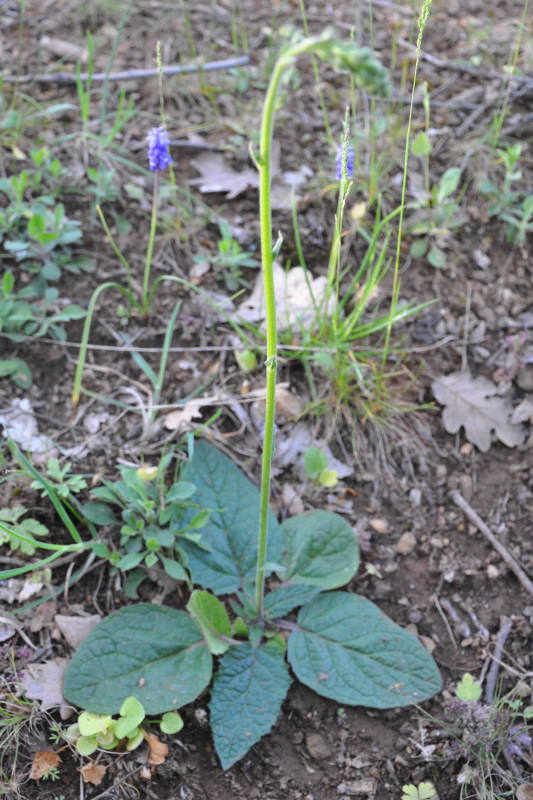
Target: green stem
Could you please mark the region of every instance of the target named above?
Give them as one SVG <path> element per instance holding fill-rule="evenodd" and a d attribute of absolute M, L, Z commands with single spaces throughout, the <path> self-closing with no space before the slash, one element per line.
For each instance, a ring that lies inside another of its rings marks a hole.
<path fill-rule="evenodd" d="M 105 282 L 96 289 L 91 298 L 85 320 L 80 348 L 80 352 L 76 370 L 72 398 L 72 403 L 74 412 L 79 401 L 83 371 L 85 362 L 88 342 L 94 309 L 99 296 L 106 288 L 114 288 L 118 290 L 140 311 L 141 309 L 138 303 L 132 298 L 131 293 L 126 288 L 115 282 Z"/>
<path fill-rule="evenodd" d="M 159 175 L 159 171 L 155 171 L 152 210 L 150 230 L 144 274 L 143 283 L 143 293 L 142 300 L 143 316 L 147 319 L 149 312 L 150 304 L 148 299 L 149 289 L 149 281 L 151 264 L 156 230 L 157 216 L 158 183 Z"/>

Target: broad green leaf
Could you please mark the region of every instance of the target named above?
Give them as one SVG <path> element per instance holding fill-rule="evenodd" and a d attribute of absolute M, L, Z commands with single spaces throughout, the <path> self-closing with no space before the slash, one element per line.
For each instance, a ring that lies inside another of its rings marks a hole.
<path fill-rule="evenodd" d="M 303 584 L 298 585 L 282 586 L 270 592 L 265 596 L 264 603 L 265 616 L 269 619 L 283 617 L 296 608 L 305 605 L 315 598 L 322 590 L 320 587 Z"/>
<path fill-rule="evenodd" d="M 169 576 L 175 580 L 187 582 L 189 579 L 186 571 L 182 565 L 177 561 L 159 554 L 159 558 L 162 562 L 166 572 Z"/>
<path fill-rule="evenodd" d="M 457 190 L 462 170 L 458 167 L 452 167 L 447 169 L 440 179 L 436 196 L 436 206 L 440 205 L 443 201 Z"/>
<path fill-rule="evenodd" d="M 465 673 L 465 674 L 460 682 L 457 686 L 456 691 L 457 697 L 461 700 L 466 702 L 471 701 L 476 701 L 481 697 L 482 691 L 480 683 L 476 680 L 473 677 L 470 673 Z"/>
<path fill-rule="evenodd" d="M 419 783 L 418 787 L 412 784 L 402 786 L 402 800 L 429 800 L 437 795 L 433 782 L 427 781 Z"/>
<path fill-rule="evenodd" d="M 223 604 L 218 598 L 206 591 L 195 590 L 192 594 L 187 606 L 189 613 L 201 629 L 210 650 L 214 655 L 220 655 L 227 651 L 230 646 L 229 640 L 233 636 L 230 621 L 226 609 Z"/>
<path fill-rule="evenodd" d="M 297 621 L 298 629 L 290 634 L 288 645 L 288 659 L 298 679 L 319 694 L 345 704 L 379 708 L 397 707 L 419 702 L 432 696 L 441 689 L 441 680 L 438 668 L 428 652 L 413 635 L 402 629 L 386 616 L 369 600 L 342 592 L 335 592 L 322 595 L 300 610 Z"/>
<path fill-rule="evenodd" d="M 88 501 L 82 508 L 84 516 L 91 522 L 97 525 L 101 525 L 118 524 L 119 521 L 113 513 L 112 509 L 105 503 L 96 501 Z"/>
<path fill-rule="evenodd" d="M 196 485 L 195 502 L 202 507 L 213 510 L 202 532 L 202 540 L 212 549 L 208 552 L 196 546 L 185 538 L 180 541 L 189 558 L 189 563 L 194 582 L 219 594 L 231 593 L 239 589 L 246 577 L 253 578 L 256 566 L 260 495 L 258 490 L 244 475 L 231 460 L 202 440 L 196 444 L 193 457 L 184 470 L 183 477 Z M 274 515 L 270 513 L 268 527 L 269 535 L 267 561 L 280 562 L 282 553 L 282 540 L 281 529 Z"/>
<path fill-rule="evenodd" d="M 424 156 L 428 155 L 431 151 L 432 147 L 428 136 L 425 132 L 421 132 L 411 141 L 411 152 L 416 156 Z"/>
<path fill-rule="evenodd" d="M 193 701 L 210 682 L 212 670 L 212 658 L 197 625 L 185 612 L 144 603 L 140 603 L 119 610 L 95 627 L 79 648 L 66 671 L 63 693 L 69 702 L 97 713 L 117 713 L 125 699 L 130 696 L 136 697 L 142 705 L 146 714 L 159 714 Z"/>
<path fill-rule="evenodd" d="M 429 262 L 434 268 L 439 269 L 444 268 L 446 261 L 446 256 L 444 251 L 434 246 L 430 248 L 427 257 Z"/>
<path fill-rule="evenodd" d="M 311 446 L 306 449 L 304 456 L 304 468 L 308 477 L 314 480 L 318 478 L 322 471 L 327 468 L 328 464 L 327 458 L 318 447 Z"/>
<path fill-rule="evenodd" d="M 305 513 L 285 520 L 282 525 L 285 548 L 282 564 L 287 568 L 280 576 L 283 581 L 292 584 L 306 584 L 318 586 L 324 589 L 332 589 L 345 585 L 356 573 L 359 562 L 358 544 L 352 528 L 341 516 L 321 510 L 315 512 Z"/>
<path fill-rule="evenodd" d="M 428 249 L 428 245 L 425 239 L 415 239 L 412 243 L 410 247 L 409 252 L 412 258 L 420 258 L 426 255 Z"/>
<path fill-rule="evenodd" d="M 275 647 L 267 643 L 254 648 L 249 642 L 238 647 L 230 649 L 222 658 L 214 679 L 210 703 L 210 718 L 216 750 L 224 770 L 228 769 L 248 751 L 262 736 L 268 733 L 275 722 L 291 683 L 288 667 L 281 652 Z"/>

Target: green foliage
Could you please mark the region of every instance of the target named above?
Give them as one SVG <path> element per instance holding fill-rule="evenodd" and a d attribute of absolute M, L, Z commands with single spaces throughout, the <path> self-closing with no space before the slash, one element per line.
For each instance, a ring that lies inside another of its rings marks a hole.
<path fill-rule="evenodd" d="M 86 312 L 79 305 L 71 304 L 57 311 L 58 290 L 51 287 L 45 288 L 41 297 L 36 298 L 33 286 L 16 292 L 15 283 L 12 272 L 6 270 L 0 284 L 0 336 L 17 343 L 29 338 L 37 338 L 47 336 L 63 341 L 67 339 L 64 324 L 70 321 L 83 318 Z M 0 359 L 0 377 L 9 377 L 18 387 L 27 389 L 31 386 L 32 378 L 28 365 L 20 358 Z"/>
<path fill-rule="evenodd" d="M 198 487 L 196 498 L 212 511 L 201 541 L 184 541 L 194 582 L 218 594 L 235 593 L 230 602 L 233 618 L 222 601 L 204 589 L 193 592 L 186 612 L 144 604 L 122 608 L 100 623 L 80 646 L 67 671 L 63 693 L 70 702 L 97 713 L 115 714 L 128 696 L 135 696 L 147 713 L 159 713 L 192 702 L 210 683 L 214 655 L 220 657 L 211 692 L 210 716 L 216 750 L 226 770 L 273 726 L 291 682 L 285 655 L 286 645 L 280 631 L 289 630 L 287 659 L 296 677 L 319 693 L 345 703 L 384 709 L 424 700 L 440 689 L 440 675 L 431 657 L 414 636 L 398 627 L 369 601 L 350 593 L 326 591 L 347 583 L 356 572 L 359 555 L 354 531 L 342 518 L 322 510 L 284 521 L 282 527 L 270 516 L 267 573 L 276 572 L 282 584 L 266 594 L 263 617 L 258 616 L 253 597 L 253 565 L 257 558 L 256 535 L 260 494 L 230 460 L 204 442 L 199 442 L 182 478 Z M 300 606 L 296 621 L 286 621 L 281 618 Z"/>
<path fill-rule="evenodd" d="M 71 246 L 82 239 L 80 223 L 67 217 L 63 203 L 54 203 L 57 187 L 43 194 L 37 192 L 45 191 L 40 174 L 37 179 L 32 170 L 24 170 L 18 175 L 14 175 L 9 178 L 0 178 L 0 191 L 7 199 L 7 204 L 0 211 L 0 242 L 6 252 L 10 253 L 21 268 L 36 276 L 32 286 L 34 293 L 42 295 L 49 282 L 57 280 L 61 275 L 63 269 L 74 274 L 93 269 L 93 263 L 86 257 L 75 257 Z"/>
<path fill-rule="evenodd" d="M 427 257 L 430 264 L 436 268 L 442 268 L 446 262 L 446 257 L 443 249 L 450 232 L 464 224 L 464 216 L 457 201 L 456 194 L 458 190 L 461 176 L 461 169 L 457 167 L 451 167 L 444 172 L 438 183 L 432 186 L 429 195 L 424 192 L 419 192 L 416 200 L 408 204 L 406 208 L 416 210 L 408 219 L 407 231 L 412 235 L 425 238 L 418 238 L 413 241 L 409 252 L 413 258 Z M 417 154 L 421 151 L 421 145 L 416 138 L 413 144 L 416 148 Z"/>
<path fill-rule="evenodd" d="M 477 701 L 481 697 L 482 691 L 481 686 L 478 681 L 476 681 L 470 673 L 465 673 L 459 684 L 457 686 L 456 693 L 458 698 L 463 701 Z"/>
<path fill-rule="evenodd" d="M 250 284 L 243 278 L 243 268 L 258 268 L 259 262 L 254 258 L 252 253 L 242 249 L 238 241 L 233 238 L 229 225 L 221 218 L 219 225 L 221 238 L 218 243 L 218 249 L 216 255 L 195 255 L 194 260 L 199 263 L 209 262 L 216 270 L 222 273 L 216 277 L 224 281 L 227 291 L 234 293 L 241 287 L 250 288 Z"/>
<path fill-rule="evenodd" d="M 330 488 L 335 486 L 337 482 L 336 471 L 328 469 L 328 462 L 327 458 L 320 449 L 314 446 L 311 446 L 306 449 L 304 456 L 304 468 L 306 473 L 309 478 L 315 481 L 317 485 L 321 485 Z"/>
<path fill-rule="evenodd" d="M 36 552 L 36 547 L 33 541 L 35 537 L 45 537 L 49 535 L 49 530 L 45 525 L 32 518 L 21 519 L 28 513 L 24 506 L 20 505 L 15 505 L 10 508 L 6 508 L 0 509 L 0 545 L 8 544 L 11 550 L 19 550 L 21 554 L 32 556 Z"/>
<path fill-rule="evenodd" d="M 114 718 L 111 714 L 99 713 L 84 711 L 79 715 L 77 722 L 69 726 L 63 733 L 64 738 L 69 742 L 74 743 L 78 753 L 83 756 L 89 756 L 99 749 L 105 750 L 124 749 L 131 751 L 137 748 L 144 740 L 144 732 L 140 726 L 145 720 L 145 711 L 143 706 L 134 696 L 129 696 L 124 701 L 118 712 L 118 718 Z M 182 729 L 184 723 L 180 715 L 176 712 L 166 712 L 158 722 L 163 733 L 176 733 Z"/>
<path fill-rule="evenodd" d="M 522 153 L 522 143 L 517 143 L 496 151 L 500 162 L 504 167 L 503 181 L 499 182 L 487 179 L 480 185 L 480 191 L 490 200 L 489 215 L 494 216 L 507 223 L 507 234 L 509 242 L 521 245 L 525 243 L 527 234 L 533 232 L 533 195 L 517 188 L 513 185 L 523 180 L 522 171 L 519 166 L 519 160 Z"/>
<path fill-rule="evenodd" d="M 402 788 L 402 800 L 430 800 L 437 795 L 433 783 L 429 781 L 425 782 L 423 781 L 417 787 L 413 784 L 404 785 Z"/>
<path fill-rule="evenodd" d="M 58 496 L 65 499 L 72 494 L 76 494 L 87 488 L 87 482 L 83 476 L 78 474 L 69 474 L 72 465 L 71 462 L 67 462 L 61 467 L 58 458 L 51 458 L 48 462 L 47 468 L 45 473 L 52 484 Z M 31 484 L 31 488 L 40 490 L 43 498 L 48 496 L 48 491 L 39 480 L 34 480 Z"/>
<path fill-rule="evenodd" d="M 185 546 L 189 542 L 201 547 L 205 547 L 201 530 L 208 522 L 210 512 L 198 504 L 199 494 L 194 483 L 185 479 L 174 479 L 169 486 L 165 476 L 175 454 L 168 452 L 161 460 L 157 468 L 119 466 L 122 480 L 112 482 L 103 480 L 104 486 L 93 489 L 92 494 L 96 499 L 84 505 L 83 510 L 84 516 L 97 526 L 111 526 L 110 548 L 102 542 L 98 554 L 109 559 L 115 569 L 128 574 L 125 585 L 126 594 L 133 598 L 137 597 L 137 589 L 144 579 L 162 569 L 173 579 L 189 582 L 189 561 Z M 118 542 L 112 536 L 118 530 L 120 534 Z M 115 509 L 120 510 L 120 520 L 115 514 Z"/>

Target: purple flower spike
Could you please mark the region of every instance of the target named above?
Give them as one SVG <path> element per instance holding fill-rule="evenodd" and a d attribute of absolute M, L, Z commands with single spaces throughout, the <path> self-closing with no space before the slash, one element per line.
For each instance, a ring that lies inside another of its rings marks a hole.
<path fill-rule="evenodd" d="M 148 149 L 148 155 L 150 170 L 154 172 L 158 170 L 164 170 L 168 165 L 173 163 L 170 155 L 168 149 L 170 143 L 168 134 L 162 126 L 151 129 L 147 135 Z"/>
<path fill-rule="evenodd" d="M 342 177 L 343 146 L 342 145 L 337 149 L 336 158 L 336 171 L 335 176 L 336 180 L 340 181 Z M 347 153 L 347 178 L 350 179 L 353 177 L 354 160 L 354 148 L 349 145 Z"/>

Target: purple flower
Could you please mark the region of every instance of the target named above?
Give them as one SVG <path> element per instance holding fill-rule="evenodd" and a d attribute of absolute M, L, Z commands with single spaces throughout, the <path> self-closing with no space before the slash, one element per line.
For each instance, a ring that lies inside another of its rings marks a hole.
<path fill-rule="evenodd" d="M 508 749 L 510 753 L 519 757 L 523 756 L 523 748 L 529 748 L 532 744 L 532 738 L 526 729 L 524 729 L 517 725 L 510 728 L 510 741 L 508 745 Z"/>
<path fill-rule="evenodd" d="M 150 170 L 154 172 L 158 170 L 164 170 L 168 165 L 172 163 L 172 159 L 168 151 L 169 143 L 169 137 L 162 125 L 151 129 L 147 135 L 148 149 L 148 155 Z"/>
<path fill-rule="evenodd" d="M 335 178 L 340 181 L 342 177 L 343 149 L 342 145 L 338 147 L 335 160 L 336 164 L 336 169 Z M 347 178 L 350 179 L 353 177 L 354 158 L 354 148 L 349 145 L 347 152 Z"/>

